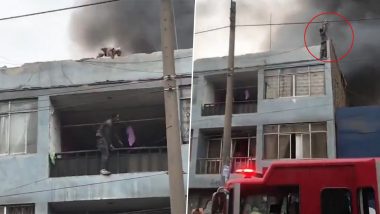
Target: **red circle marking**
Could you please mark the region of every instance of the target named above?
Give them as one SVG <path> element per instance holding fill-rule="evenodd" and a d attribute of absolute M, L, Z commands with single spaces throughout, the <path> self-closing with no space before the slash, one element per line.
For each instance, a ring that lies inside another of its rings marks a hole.
<path fill-rule="evenodd" d="M 354 30 L 352 25 L 348 19 L 342 15 L 336 12 L 323 12 L 314 16 L 308 23 L 304 31 L 304 44 L 306 48 L 310 55 L 311 55 L 317 60 L 323 62 L 336 63 L 340 61 L 346 57 L 352 50 L 354 45 L 354 41 L 355 35 Z M 307 36 L 307 31 L 310 25 L 317 17 L 321 16 L 322 15 L 334 15 L 339 17 L 345 21 L 349 26 L 351 30 L 352 38 L 352 39 L 349 50 L 343 55 L 337 59 L 333 60 L 322 60 L 314 55 L 310 50 L 308 47 L 306 36 Z"/>

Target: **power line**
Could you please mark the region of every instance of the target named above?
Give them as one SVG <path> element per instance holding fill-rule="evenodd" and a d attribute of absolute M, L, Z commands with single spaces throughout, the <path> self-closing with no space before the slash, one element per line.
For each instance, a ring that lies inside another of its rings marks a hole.
<path fill-rule="evenodd" d="M 84 184 L 70 186 L 55 188 L 41 190 L 25 192 L 18 193 L 5 195 L 0 195 L 0 198 L 7 197 L 11 197 L 15 196 L 28 194 L 39 193 L 43 192 L 60 190 L 67 189 L 75 188 L 80 187 L 90 186 L 94 185 L 110 183 L 122 181 L 133 180 L 143 178 L 153 177 L 156 176 L 163 175 L 167 174 L 167 171 L 164 171 L 164 172 L 148 175 L 143 176 L 139 176 L 131 178 L 127 178 L 112 180 L 108 181 L 96 182 Z"/>
<path fill-rule="evenodd" d="M 252 27 L 269 26 L 288 25 L 296 25 L 307 24 L 310 22 L 286 22 L 284 23 L 277 23 L 255 24 L 244 24 L 238 25 L 236 26 L 243 27 L 247 27 L 254 26 Z M 348 21 L 352 22 L 365 21 L 371 21 L 380 20 L 380 16 L 379 18 L 369 18 L 351 19 L 346 21 Z M 333 23 L 345 22 L 345 20 L 333 20 L 329 21 L 326 22 Z M 320 24 L 324 22 L 325 21 L 318 21 L 314 22 L 311 22 L 311 24 Z"/>
<path fill-rule="evenodd" d="M 231 26 L 223 26 L 221 27 L 213 28 L 206 30 L 196 32 L 193 34 L 199 34 L 208 32 L 213 31 L 219 30 L 222 29 L 228 28 Z"/>
<path fill-rule="evenodd" d="M 14 16 L 8 17 L 0 18 L 0 21 L 22 18 L 26 17 L 39 15 L 56 12 L 68 10 L 81 8 L 86 7 L 100 5 L 115 2 L 122 1 L 120 0 L 107 0 L 109 1 L 105 1 L 93 3 L 80 5 L 76 6 L 68 7 L 57 9 L 44 11 L 33 13 L 26 14 Z"/>
<path fill-rule="evenodd" d="M 253 27 L 272 26 L 293 25 L 296 25 L 307 24 L 310 22 L 286 22 L 282 23 L 271 23 L 253 24 L 241 24 L 235 26 L 237 27 Z M 212 28 L 210 29 L 196 32 L 193 34 L 198 34 L 210 32 L 222 29 L 228 28 L 231 26 L 222 26 L 220 27 Z M 353 19 L 347 20 L 351 22 L 366 21 L 375 21 L 380 20 L 380 17 L 375 17 L 377 18 L 367 18 Z M 345 22 L 345 20 L 332 20 L 327 22 L 334 23 L 341 22 Z M 319 24 L 324 22 L 322 21 L 317 21 L 315 22 L 310 23 L 312 24 Z"/>

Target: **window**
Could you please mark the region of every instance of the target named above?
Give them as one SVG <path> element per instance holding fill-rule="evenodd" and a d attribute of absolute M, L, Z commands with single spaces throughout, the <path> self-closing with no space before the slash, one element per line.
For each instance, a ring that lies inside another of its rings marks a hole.
<path fill-rule="evenodd" d="M 242 168 L 255 168 L 256 148 L 256 137 L 233 137 L 232 140 L 230 158 L 231 156 L 231 163 L 232 171 Z M 214 137 L 208 139 L 207 149 L 206 154 L 206 158 L 199 158 L 198 162 L 201 172 L 204 168 L 206 174 L 218 174 L 221 166 L 222 141 L 222 137 Z"/>
<path fill-rule="evenodd" d="M 34 205 L 8 205 L 6 206 L 0 206 L 0 214 L 34 214 Z"/>
<path fill-rule="evenodd" d="M 327 158 L 327 134 L 326 123 L 298 123 L 296 124 L 266 125 L 264 127 L 264 159 L 293 159 L 316 158 Z"/>
<path fill-rule="evenodd" d="M 378 213 L 376 211 L 375 194 L 373 188 L 364 188 L 359 190 L 359 200 L 360 214 L 374 214 Z"/>
<path fill-rule="evenodd" d="M 256 138 L 254 137 L 234 137 L 233 139 L 232 137 L 231 153 L 231 157 L 240 158 L 245 158 L 250 157 L 254 158 L 256 155 Z M 222 139 L 220 138 L 214 138 L 209 140 L 208 149 L 208 158 L 219 158 L 221 157 L 222 147 Z"/>
<path fill-rule="evenodd" d="M 290 68 L 275 70 L 269 70 L 265 72 L 264 83 L 265 81 L 265 99 L 274 99 L 280 97 L 310 96 L 317 96 L 325 94 L 325 89 L 324 66 L 310 66 L 308 67 L 302 67 Z"/>
<path fill-rule="evenodd" d="M 209 140 L 207 156 L 209 158 L 219 158 L 221 157 L 222 145 L 222 140 L 220 139 L 211 139 Z"/>
<path fill-rule="evenodd" d="M 18 100 L 16 101 L 0 102 L 0 155 L 20 154 L 36 152 L 37 130 L 37 104 L 36 100 Z"/>
<path fill-rule="evenodd" d="M 189 138 L 190 128 L 189 130 L 190 124 L 190 117 L 191 97 L 191 87 L 189 86 L 187 87 L 181 87 L 180 94 L 180 113 L 181 127 L 182 141 L 183 143 L 187 143 L 189 142 Z"/>
<path fill-rule="evenodd" d="M 291 186 L 277 186 L 272 189 L 268 188 L 267 192 L 260 191 L 256 194 L 255 191 L 250 191 L 242 192 L 241 197 L 240 210 L 240 214 L 263 213 L 268 213 L 295 214 L 299 214 L 299 188 Z"/>
<path fill-rule="evenodd" d="M 321 194 L 322 194 L 321 202 L 322 204 L 321 208 L 322 210 L 322 214 L 335 214 L 339 213 L 346 214 L 350 214 L 352 213 L 351 200 L 351 194 L 349 190 L 345 189 L 324 189 Z"/>

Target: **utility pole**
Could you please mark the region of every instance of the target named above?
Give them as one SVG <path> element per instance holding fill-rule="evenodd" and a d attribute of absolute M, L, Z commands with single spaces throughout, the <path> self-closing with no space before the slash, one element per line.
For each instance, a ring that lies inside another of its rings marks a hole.
<path fill-rule="evenodd" d="M 230 171 L 230 160 L 231 138 L 232 115 L 233 109 L 233 96 L 234 66 L 235 44 L 235 36 L 236 14 L 236 0 L 231 0 L 230 13 L 230 28 L 229 45 L 229 49 L 228 64 L 226 93 L 225 110 L 225 115 L 223 136 L 222 159 L 222 166 L 223 166 L 221 174 L 221 182 L 223 185 L 229 177 Z"/>
<path fill-rule="evenodd" d="M 171 214 L 186 214 L 186 208 L 185 197 L 181 151 L 181 141 L 179 125 L 179 120 L 176 79 L 174 53 L 175 39 L 174 24 L 172 0 L 161 0 L 161 42 L 163 62 L 163 70 L 164 78 L 163 82 L 165 106 L 166 128 L 167 141 L 168 161 L 168 167 L 170 190 L 170 198 Z"/>

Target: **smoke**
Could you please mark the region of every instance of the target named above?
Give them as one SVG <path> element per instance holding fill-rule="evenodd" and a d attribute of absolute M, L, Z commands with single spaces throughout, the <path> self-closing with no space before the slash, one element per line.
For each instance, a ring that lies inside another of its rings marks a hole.
<path fill-rule="evenodd" d="M 85 52 L 90 52 L 95 56 L 101 47 L 121 47 L 124 53 L 137 53 L 142 52 L 147 53 L 161 50 L 160 27 L 160 0 L 126 0 L 113 3 L 82 9 L 72 14 L 70 28 L 72 41 Z M 194 0 L 173 0 L 175 16 L 178 49 L 192 48 L 193 34 Z M 91 0 L 86 0 L 86 3 L 91 3 Z"/>
<path fill-rule="evenodd" d="M 347 92 L 351 105 L 373 105 L 380 104 L 380 85 L 377 83 L 380 78 L 380 61 L 377 59 L 380 53 L 380 29 L 378 21 L 368 20 L 369 21 L 352 22 L 355 33 L 355 44 L 352 53 L 340 63 L 341 69 L 345 76 L 348 83 Z M 376 0 L 338 0 L 331 1 L 309 0 L 303 0 L 299 2 L 301 6 L 296 13 L 289 14 L 283 19 L 288 20 L 309 20 L 316 14 L 322 12 L 337 12 L 350 19 L 371 18 L 380 17 L 380 1 Z M 352 38 L 350 30 L 347 24 L 343 23 L 330 23 L 328 35 L 332 40 L 338 56 L 342 56 L 348 49 Z M 303 41 L 303 34 L 290 28 L 285 26 L 277 29 L 272 39 L 282 48 L 289 48 L 299 44 L 294 44 L 288 41 Z M 318 44 L 320 40 L 318 33 L 318 27 L 321 26 L 316 24 L 309 29 L 308 35 L 313 34 L 307 40 L 312 44 Z M 338 20 L 338 17 L 330 16 L 325 16 L 315 21 L 320 21 L 324 19 L 331 20 Z"/>
<path fill-rule="evenodd" d="M 272 23 L 307 22 L 318 13 L 325 12 L 337 12 L 349 19 L 374 18 L 380 18 L 380 0 L 374 0 L 254 0 L 238 0 L 237 5 L 237 25 L 268 23 L 272 15 Z M 351 53 L 339 63 L 348 84 L 347 89 L 347 94 L 351 105 L 380 105 L 380 85 L 378 81 L 380 77 L 380 60 L 378 60 L 380 52 L 380 20 L 367 20 L 369 21 L 352 22 L 355 33 L 355 44 Z M 236 53 L 241 54 L 274 50 L 288 50 L 304 47 L 303 37 L 306 24 L 300 25 L 291 25 L 255 27 L 238 27 L 236 34 Z M 228 25 L 229 0 L 197 0 L 196 28 L 200 31 L 206 29 Z M 227 55 L 228 31 L 221 30 L 197 35 L 195 38 L 196 44 L 200 44 L 200 47 L 195 47 L 195 53 L 205 56 L 204 52 L 208 52 L 207 58 L 211 55 L 210 50 L 217 49 Z M 345 23 L 329 23 L 328 37 L 332 40 L 338 57 L 342 56 L 349 48 L 351 41 L 351 32 L 349 26 Z M 309 45 L 320 45 L 319 24 L 311 24 L 308 30 L 307 39 Z M 334 20 L 342 20 L 338 17 L 329 15 L 320 17 L 313 21 Z M 218 14 L 221 21 L 217 24 L 212 18 Z M 214 8 L 224 10 L 217 14 Z M 225 41 L 221 42 L 217 38 L 222 36 Z M 210 18 L 215 23 L 209 23 Z M 218 51 L 213 54 L 218 56 Z M 202 23 L 208 23 L 208 27 Z M 317 57 L 320 53 L 314 53 Z M 223 8 L 218 7 L 223 4 Z M 206 49 L 200 51 L 196 49 Z"/>

